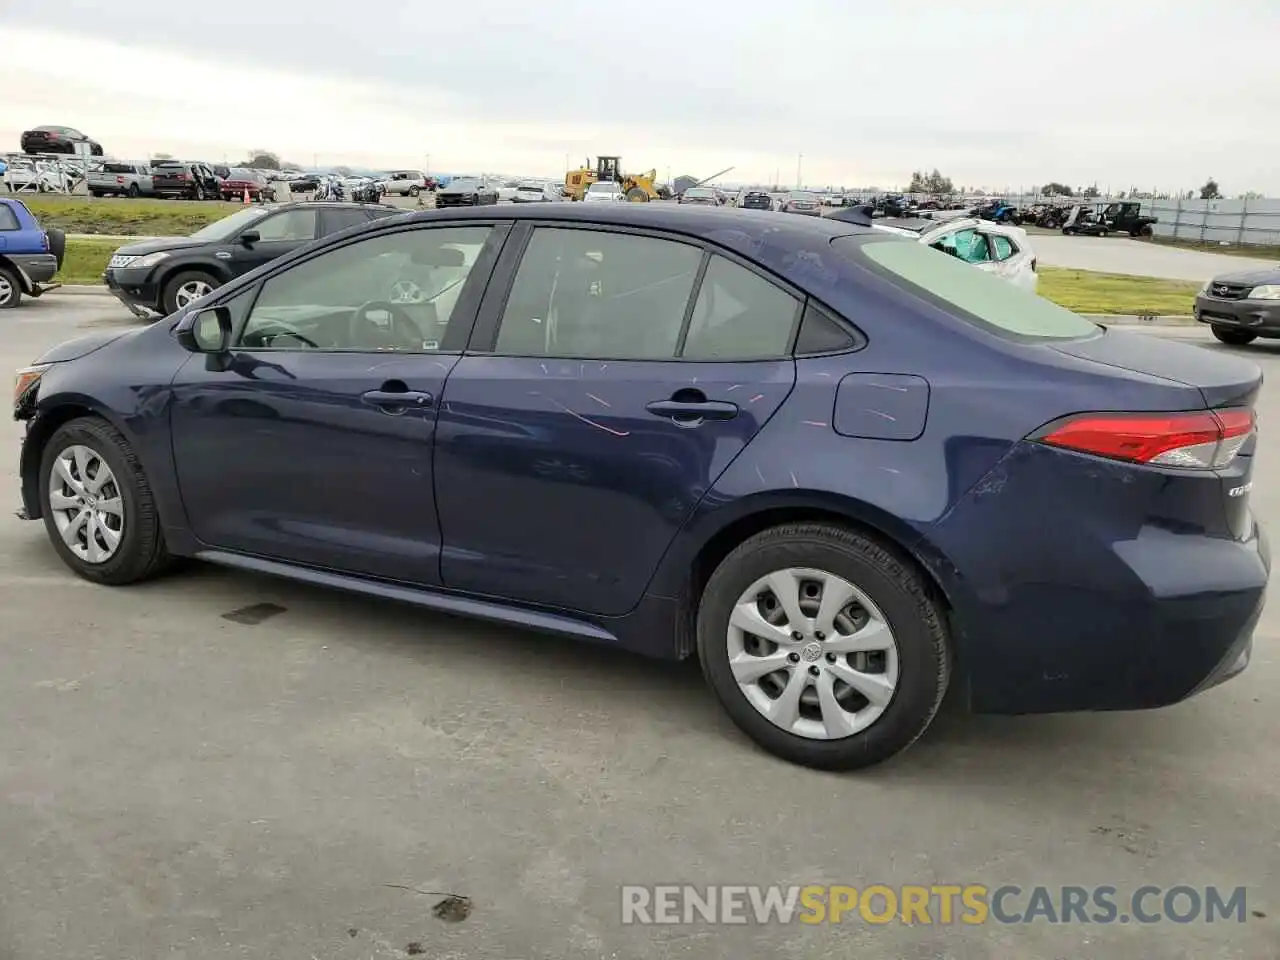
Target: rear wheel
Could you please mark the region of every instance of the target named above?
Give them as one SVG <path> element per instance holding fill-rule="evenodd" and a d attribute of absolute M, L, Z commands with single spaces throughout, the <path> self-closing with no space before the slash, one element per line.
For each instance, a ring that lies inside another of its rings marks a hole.
<path fill-rule="evenodd" d="M 97 198 L 101 198 L 104 196 L 104 192 L 100 190 L 91 190 L 90 192 L 91 196 Z"/>
<path fill-rule="evenodd" d="M 719 565 L 704 590 L 698 609 L 697 641 L 703 672 L 713 691 L 738 727 L 765 749 L 791 762 L 824 769 L 852 769 L 879 763 L 906 748 L 924 732 L 936 713 L 949 682 L 950 660 L 943 616 L 917 573 L 896 556 L 862 534 L 825 524 L 793 524 L 767 530 L 740 545 Z"/>
<path fill-rule="evenodd" d="M 633 187 L 627 191 L 626 197 L 628 202 L 639 203 L 649 202 L 650 198 L 648 192 L 639 187 Z"/>
<path fill-rule="evenodd" d="M 409 196 L 414 197 L 418 197 L 420 193 L 420 188 L 415 185 L 409 188 L 408 192 Z"/>
<path fill-rule="evenodd" d="M 1253 332 L 1222 326 L 1212 326 L 1212 332 L 1216 339 L 1225 344 L 1232 345 L 1247 345 L 1256 339 L 1257 335 Z"/>
<path fill-rule="evenodd" d="M 137 183 L 133 183 L 128 187 L 127 194 L 130 198 L 137 198 L 140 194 L 140 190 Z"/>
<path fill-rule="evenodd" d="M 122 585 L 149 578 L 159 572 L 169 561 L 151 488 L 128 441 L 108 423 L 95 418 L 81 418 L 60 426 L 47 443 L 41 458 L 40 495 L 45 525 L 55 549 L 70 568 L 84 578 L 101 584 Z"/>
<path fill-rule="evenodd" d="M 22 290 L 17 272 L 7 265 L 0 264 L 0 309 L 15 308 L 20 305 Z"/>

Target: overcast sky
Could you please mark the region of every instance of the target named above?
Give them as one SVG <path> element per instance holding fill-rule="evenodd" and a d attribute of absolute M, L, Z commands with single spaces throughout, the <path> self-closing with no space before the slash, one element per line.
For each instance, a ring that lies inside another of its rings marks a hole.
<path fill-rule="evenodd" d="M 799 156 L 807 185 L 904 185 L 913 168 L 936 166 L 960 184 L 999 190 L 1048 182 L 1190 189 L 1213 175 L 1228 196 L 1252 189 L 1280 196 L 1280 0 L 983 0 L 977 3 L 929 0 L 792 0 L 786 3 L 650 0 L 632 5 L 583 0 L 497 0 L 446 4 L 392 0 L 310 0 L 291 4 L 176 3 L 164 17 L 112 0 L 0 3 L 0 150 L 17 150 L 19 131 L 38 124 L 74 125 L 100 141 L 111 155 L 143 158 L 157 151 L 220 162 L 265 147 L 295 162 L 561 176 L 566 162 L 601 153 L 622 154 L 627 170 L 706 176 L 733 165 L 725 180 L 795 183 Z"/>

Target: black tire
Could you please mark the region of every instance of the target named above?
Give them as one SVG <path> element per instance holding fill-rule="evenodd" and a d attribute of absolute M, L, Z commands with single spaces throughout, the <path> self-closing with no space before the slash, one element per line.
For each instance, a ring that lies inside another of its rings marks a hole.
<path fill-rule="evenodd" d="M 70 569 L 82 578 L 96 583 L 116 586 L 138 582 L 156 576 L 169 564 L 170 558 L 164 542 L 161 524 L 151 489 L 140 463 L 128 441 L 107 422 L 92 416 L 69 421 L 53 433 L 43 449 L 40 462 L 39 492 L 45 525 L 54 548 Z M 118 482 L 124 521 L 120 546 L 112 557 L 100 564 L 92 564 L 75 555 L 62 539 L 49 503 L 49 477 L 56 459 L 68 446 L 87 446 L 105 462 Z"/>
<path fill-rule="evenodd" d="M 176 297 L 180 289 L 184 284 L 193 280 L 203 280 L 207 282 L 215 289 L 221 285 L 221 281 L 206 272 L 197 270 L 180 271 L 165 281 L 160 304 L 166 317 L 179 309 L 176 303 Z"/>
<path fill-rule="evenodd" d="M 66 236 L 64 232 L 56 228 L 51 228 L 45 231 L 48 238 L 50 251 L 55 256 L 58 269 L 61 270 L 65 258 L 66 240 Z"/>
<path fill-rule="evenodd" d="M 1252 332 L 1229 327 L 1217 326 L 1212 326 L 1212 332 L 1216 339 L 1225 344 L 1239 346 L 1247 345 L 1257 338 L 1257 334 Z"/>
<path fill-rule="evenodd" d="M 950 679 L 951 658 L 943 613 L 914 569 L 868 536 L 840 527 L 817 522 L 776 526 L 749 539 L 727 556 L 713 573 L 701 597 L 697 617 L 697 646 L 705 679 L 736 725 L 761 747 L 791 762 L 820 769 L 839 770 L 857 769 L 879 763 L 906 749 L 924 733 L 940 706 Z M 760 577 L 788 568 L 816 568 L 835 574 L 857 586 L 881 610 L 892 629 L 898 650 L 899 684 L 883 714 L 863 731 L 837 740 L 808 739 L 778 728 L 750 703 L 733 676 L 727 653 L 727 627 L 732 609 L 742 592 Z"/>
<path fill-rule="evenodd" d="M 1143 238 L 1150 238 L 1154 236 L 1154 228 L 1148 224 L 1142 226 L 1139 231 L 1139 235 Z"/>
<path fill-rule="evenodd" d="M 421 191 L 418 186 L 414 185 L 409 187 L 408 193 L 410 197 L 418 197 Z"/>
<path fill-rule="evenodd" d="M 22 290 L 20 278 L 16 270 L 6 264 L 0 263 L 0 277 L 7 282 L 9 291 L 0 302 L 0 309 L 11 309 L 16 308 L 21 304 Z"/>
<path fill-rule="evenodd" d="M 196 185 L 194 192 L 194 199 L 197 201 L 202 201 L 206 199 L 205 191 L 202 185 Z"/>
<path fill-rule="evenodd" d="M 140 194 L 140 190 L 136 182 L 129 185 L 127 192 L 127 196 L 131 198 L 137 198 Z"/>
<path fill-rule="evenodd" d="M 91 190 L 90 192 L 91 196 L 97 198 L 101 198 L 104 196 L 104 192 L 99 190 Z"/>
<path fill-rule="evenodd" d="M 1076 234 L 1075 228 L 1069 227 L 1063 227 L 1062 230 L 1063 234 L 1067 236 L 1072 236 Z"/>

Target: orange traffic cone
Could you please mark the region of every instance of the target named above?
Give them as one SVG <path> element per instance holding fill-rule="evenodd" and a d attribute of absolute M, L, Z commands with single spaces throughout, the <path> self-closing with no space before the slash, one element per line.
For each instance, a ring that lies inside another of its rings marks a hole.
<path fill-rule="evenodd" d="M 243 204 L 247 205 L 251 203 L 249 189 L 246 187 L 243 194 Z"/>

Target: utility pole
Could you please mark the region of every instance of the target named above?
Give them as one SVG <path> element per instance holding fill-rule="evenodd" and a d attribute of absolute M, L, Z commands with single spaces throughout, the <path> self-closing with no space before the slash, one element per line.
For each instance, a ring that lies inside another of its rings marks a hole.
<path fill-rule="evenodd" d="M 802 186 L 802 165 L 803 153 L 798 154 L 797 165 L 796 188 L 801 190 Z"/>
<path fill-rule="evenodd" d="M 430 172 L 430 160 L 431 154 L 426 152 L 425 157 L 425 166 L 424 173 L 429 174 Z"/>

